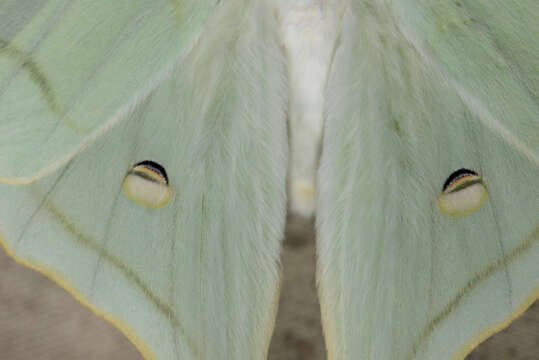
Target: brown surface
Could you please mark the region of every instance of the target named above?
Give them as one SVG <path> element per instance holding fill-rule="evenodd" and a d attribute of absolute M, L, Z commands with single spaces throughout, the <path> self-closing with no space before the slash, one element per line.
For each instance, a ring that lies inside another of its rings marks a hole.
<path fill-rule="evenodd" d="M 140 355 L 122 334 L 105 321 L 93 315 L 91 311 L 81 305 L 68 294 L 43 276 L 15 263 L 0 250 L 0 360 L 51 360 L 80 359 L 141 359 Z M 269 360 L 298 360 L 302 359 L 323 360 L 325 357 L 314 278 L 314 233 L 311 222 L 295 218 L 288 222 L 283 258 L 284 274 L 281 299 L 276 328 L 270 350 Z M 539 306 L 537 303 L 507 329 L 488 340 L 469 356 L 467 360 L 539 360 Z"/>

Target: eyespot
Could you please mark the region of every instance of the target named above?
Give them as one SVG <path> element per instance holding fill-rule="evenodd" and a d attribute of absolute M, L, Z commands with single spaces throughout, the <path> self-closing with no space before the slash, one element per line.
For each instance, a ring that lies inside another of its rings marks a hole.
<path fill-rule="evenodd" d="M 455 217 L 463 216 L 471 213 L 482 207 L 487 197 L 487 189 L 481 177 L 476 171 L 463 168 L 454 172 L 448 177 L 443 186 L 442 192 L 438 198 L 438 206 L 445 215 Z"/>
<path fill-rule="evenodd" d="M 124 178 L 122 186 L 125 193 L 130 199 L 140 204 L 153 208 L 159 208 L 165 205 L 171 199 L 172 191 L 168 182 L 168 178 L 164 167 L 157 163 L 152 161 L 147 160 L 138 163 L 130 167 Z"/>

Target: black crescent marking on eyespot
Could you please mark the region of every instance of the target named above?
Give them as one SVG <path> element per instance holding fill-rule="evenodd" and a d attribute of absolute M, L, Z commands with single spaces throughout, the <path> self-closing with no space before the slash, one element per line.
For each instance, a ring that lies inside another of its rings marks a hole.
<path fill-rule="evenodd" d="M 457 192 L 476 184 L 483 184 L 483 181 L 480 179 L 476 179 L 474 180 L 465 182 L 459 185 L 447 193 L 449 193 L 449 194 Z"/>
<path fill-rule="evenodd" d="M 460 177 L 464 175 L 473 175 L 478 176 L 480 175 L 476 172 L 472 170 L 464 168 L 462 168 L 455 171 L 448 177 L 444 183 L 443 187 L 442 192 L 446 190 L 449 185 L 455 180 Z"/>
<path fill-rule="evenodd" d="M 154 183 L 162 184 L 162 183 L 146 173 L 139 171 L 138 171 L 133 168 L 128 171 L 128 175 L 132 175 L 137 176 L 144 179 Z"/>
<path fill-rule="evenodd" d="M 143 166 L 155 171 L 159 173 L 165 180 L 166 184 L 170 183 L 169 182 L 167 174 L 165 168 L 161 165 L 160 164 L 150 160 L 145 160 L 134 165 L 133 168 L 137 167 L 138 166 Z M 135 174 L 142 177 L 144 177 L 150 180 L 154 181 L 156 180 L 147 177 L 142 174 L 138 173 Z"/>

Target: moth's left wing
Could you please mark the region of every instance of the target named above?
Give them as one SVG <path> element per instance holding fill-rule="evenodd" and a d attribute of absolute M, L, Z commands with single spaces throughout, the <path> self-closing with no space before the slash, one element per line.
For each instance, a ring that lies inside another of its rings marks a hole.
<path fill-rule="evenodd" d="M 329 359 L 390 360 L 461 359 L 483 339 L 506 326 L 539 296 L 539 50 L 539 4 L 535 1 L 429 1 L 413 0 L 387 1 L 345 1 L 340 40 L 334 59 L 328 91 L 328 106 L 319 182 L 318 216 L 318 282 Z"/>
<path fill-rule="evenodd" d="M 266 359 L 275 316 L 280 276 L 279 258 L 286 210 L 285 185 L 287 158 L 285 77 L 272 5 L 266 0 L 234 0 L 219 3 L 194 48 L 146 98 L 135 106 L 125 119 L 113 126 L 56 172 L 28 185 L 0 185 L 0 241 L 17 260 L 50 276 L 86 305 L 121 329 L 148 359 L 172 360 L 211 359 Z"/>
<path fill-rule="evenodd" d="M 0 181 L 10 183 L 27 183 L 49 174 L 63 165 L 83 148 L 120 121 L 164 79 L 168 77 L 174 65 L 181 61 L 197 41 L 210 16 L 216 11 L 217 0 L 27 0 L 1 0 L 0 5 Z"/>

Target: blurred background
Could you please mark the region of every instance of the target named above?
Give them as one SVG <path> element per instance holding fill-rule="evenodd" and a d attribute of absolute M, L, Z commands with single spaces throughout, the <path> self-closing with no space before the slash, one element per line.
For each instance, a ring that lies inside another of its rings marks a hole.
<path fill-rule="evenodd" d="M 86 359 L 143 360 L 138 352 L 120 332 L 107 322 L 97 317 L 88 309 L 82 306 L 65 291 L 40 274 L 17 264 L 0 250 L 0 360 L 49 360 Z M 269 360 L 325 360 L 325 351 L 315 285 L 314 223 L 297 217 L 288 217 L 283 257 L 284 276 L 275 332 L 271 343 Z M 539 360 L 539 305 L 537 301 L 524 315 L 503 331 L 493 336 L 482 344 L 468 356 L 467 360 Z"/>

